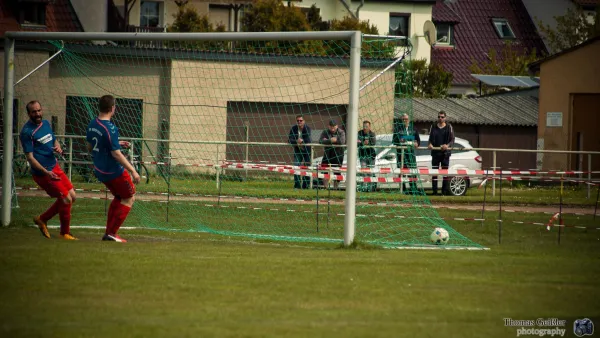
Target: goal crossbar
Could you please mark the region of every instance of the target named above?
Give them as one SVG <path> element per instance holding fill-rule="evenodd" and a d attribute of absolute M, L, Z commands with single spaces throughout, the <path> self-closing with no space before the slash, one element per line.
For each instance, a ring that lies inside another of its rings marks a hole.
<path fill-rule="evenodd" d="M 323 32 L 245 32 L 229 33 L 225 32 L 213 33 L 113 33 L 91 32 L 80 32 L 76 33 L 66 32 L 6 32 L 4 37 L 8 39 L 29 40 L 53 40 L 76 41 L 108 40 L 123 41 L 222 41 L 226 40 L 235 41 L 288 40 L 351 40 L 354 35 L 361 35 L 360 31 L 327 31 Z"/>

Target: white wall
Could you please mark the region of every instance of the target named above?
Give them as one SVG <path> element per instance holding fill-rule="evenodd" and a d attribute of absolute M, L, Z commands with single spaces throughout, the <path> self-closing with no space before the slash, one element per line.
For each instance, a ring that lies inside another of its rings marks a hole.
<path fill-rule="evenodd" d="M 82 25 L 85 32 L 107 32 L 107 15 L 108 1 L 72 0 L 71 0 L 71 3 Z"/>

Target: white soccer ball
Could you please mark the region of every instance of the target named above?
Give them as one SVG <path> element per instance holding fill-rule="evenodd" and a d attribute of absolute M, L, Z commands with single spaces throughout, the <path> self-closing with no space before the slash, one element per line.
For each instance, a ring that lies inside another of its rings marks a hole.
<path fill-rule="evenodd" d="M 438 245 L 442 245 L 446 244 L 449 240 L 449 235 L 448 231 L 442 228 L 435 228 L 430 237 L 432 243 Z"/>

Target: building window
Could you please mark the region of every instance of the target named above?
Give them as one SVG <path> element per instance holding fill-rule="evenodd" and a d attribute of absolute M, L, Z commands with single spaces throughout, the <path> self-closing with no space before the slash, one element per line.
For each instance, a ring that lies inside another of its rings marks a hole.
<path fill-rule="evenodd" d="M 437 35 L 435 44 L 438 45 L 453 45 L 453 33 L 452 35 L 453 26 L 449 24 L 441 23 L 437 23 L 439 24 L 436 24 Z"/>
<path fill-rule="evenodd" d="M 19 23 L 22 25 L 41 25 L 45 26 L 46 22 L 46 3 L 40 2 L 20 2 L 19 5 Z"/>
<path fill-rule="evenodd" d="M 161 21 L 160 18 L 160 8 L 161 3 L 157 2 L 147 1 L 142 1 L 140 9 L 140 26 L 145 27 L 158 27 Z"/>
<path fill-rule="evenodd" d="M 515 36 L 507 20 L 505 19 L 492 19 L 495 28 L 500 38 L 505 39 L 511 39 L 515 38 Z"/>
<path fill-rule="evenodd" d="M 389 22 L 389 36 L 400 36 L 404 37 L 409 38 L 409 24 L 410 14 L 390 13 Z M 399 45 L 407 45 L 407 40 L 403 40 L 399 42 Z"/>

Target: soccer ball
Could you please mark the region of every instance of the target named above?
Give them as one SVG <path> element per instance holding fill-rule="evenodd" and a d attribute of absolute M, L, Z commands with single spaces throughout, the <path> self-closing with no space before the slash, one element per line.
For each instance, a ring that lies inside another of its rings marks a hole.
<path fill-rule="evenodd" d="M 440 228 L 435 228 L 430 237 L 432 243 L 438 245 L 442 245 L 447 243 L 449 239 L 449 234 L 446 229 Z"/>

